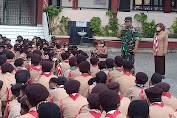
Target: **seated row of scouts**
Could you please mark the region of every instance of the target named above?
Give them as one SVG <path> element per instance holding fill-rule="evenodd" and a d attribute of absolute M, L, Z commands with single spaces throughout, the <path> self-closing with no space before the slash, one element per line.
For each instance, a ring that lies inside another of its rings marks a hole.
<path fill-rule="evenodd" d="M 148 81 L 148 76 L 143 72 L 139 72 L 134 76 L 132 73 L 134 68 L 132 63 L 121 58 L 121 56 L 116 56 L 114 59 L 110 58 L 106 58 L 105 61 L 99 61 L 99 58 L 93 56 L 90 59 L 86 52 L 78 50 L 76 46 L 69 46 L 66 42 L 62 47 L 62 42 L 56 41 L 54 37 L 50 43 L 38 37 L 34 37 L 32 41 L 27 40 L 18 35 L 15 46 L 11 46 L 10 41 L 5 38 L 0 38 L 0 91 L 0 117 L 7 118 L 177 118 L 177 99 L 169 93 L 170 87 L 169 83 L 162 82 L 162 77 L 159 73 L 154 73 L 149 81 L 149 88 L 144 88 Z"/>

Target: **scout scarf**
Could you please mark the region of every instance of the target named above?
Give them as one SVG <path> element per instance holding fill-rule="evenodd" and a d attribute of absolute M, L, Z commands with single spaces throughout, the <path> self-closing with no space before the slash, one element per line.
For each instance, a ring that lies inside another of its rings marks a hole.
<path fill-rule="evenodd" d="M 78 98 L 79 94 L 77 93 L 72 93 L 74 94 L 70 94 L 69 97 L 73 99 L 74 101 Z"/>
<path fill-rule="evenodd" d="M 112 110 L 115 111 L 113 113 L 109 113 L 109 111 L 106 115 L 106 117 L 114 118 L 121 113 L 119 112 L 121 111 L 116 110 Z M 110 110 L 110 112 L 111 112 L 111 111 Z"/>
<path fill-rule="evenodd" d="M 154 50 L 157 56 L 158 50 L 158 36 L 157 34 L 154 38 Z"/>
<path fill-rule="evenodd" d="M 95 118 L 100 118 L 102 114 L 100 112 L 94 111 L 89 111 L 91 115 L 92 114 Z"/>
<path fill-rule="evenodd" d="M 164 93 L 163 96 L 165 96 L 169 98 L 171 98 L 171 94 L 168 92 L 166 93 Z"/>

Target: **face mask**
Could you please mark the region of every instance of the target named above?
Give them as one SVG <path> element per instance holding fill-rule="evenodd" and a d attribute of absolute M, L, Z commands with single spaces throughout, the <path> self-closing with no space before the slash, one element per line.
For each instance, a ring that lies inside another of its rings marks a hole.
<path fill-rule="evenodd" d="M 104 45 L 105 44 L 101 44 L 102 48 Z"/>
<path fill-rule="evenodd" d="M 53 58 L 52 60 L 53 62 L 57 61 L 57 58 Z"/>
<path fill-rule="evenodd" d="M 158 27 L 155 29 L 159 32 L 161 29 L 162 28 Z"/>
<path fill-rule="evenodd" d="M 64 48 L 64 51 L 68 51 L 68 48 Z"/>

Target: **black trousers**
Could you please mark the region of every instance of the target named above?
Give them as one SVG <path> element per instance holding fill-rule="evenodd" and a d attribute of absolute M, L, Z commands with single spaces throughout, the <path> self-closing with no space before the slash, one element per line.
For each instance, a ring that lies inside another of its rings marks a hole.
<path fill-rule="evenodd" d="M 154 56 L 155 66 L 155 72 L 161 74 L 161 75 L 165 75 L 165 56 Z"/>

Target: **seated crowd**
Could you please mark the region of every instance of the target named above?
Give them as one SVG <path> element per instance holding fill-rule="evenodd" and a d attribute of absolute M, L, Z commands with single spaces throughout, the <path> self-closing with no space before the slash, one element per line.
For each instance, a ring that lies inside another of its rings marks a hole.
<path fill-rule="evenodd" d="M 38 37 L 34 37 L 32 41 L 25 39 L 21 36 L 17 37 L 16 43 L 13 47 L 10 43 L 10 39 L 1 36 L 0 39 L 0 112 L 0 118 L 177 118 L 177 99 L 169 93 L 170 87 L 169 83 L 162 82 L 162 76 L 158 73 L 154 73 L 150 80 L 144 72 L 138 72 L 134 75 L 133 73 L 134 67 L 130 61 L 123 60 L 121 56 L 117 56 L 114 58 L 106 58 L 105 61 L 99 61 L 98 55 L 92 54 L 90 58 L 87 53 L 81 50 L 78 50 L 77 46 L 70 46 L 67 43 L 63 44 L 59 41 L 53 39 L 50 43 L 47 41 Z M 145 86 L 149 81 L 149 86 L 147 89 Z"/>

